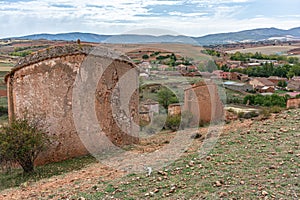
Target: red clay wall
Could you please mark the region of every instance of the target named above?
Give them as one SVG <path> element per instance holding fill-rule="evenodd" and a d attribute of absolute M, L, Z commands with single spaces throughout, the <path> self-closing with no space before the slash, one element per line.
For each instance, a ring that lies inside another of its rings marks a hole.
<path fill-rule="evenodd" d="M 300 108 L 300 99 L 299 98 L 297 99 L 288 99 L 287 104 L 287 108 Z"/>
<path fill-rule="evenodd" d="M 224 110 L 223 105 L 219 97 L 217 87 L 216 85 L 210 82 L 204 83 L 206 82 L 202 82 L 186 90 L 185 89 L 185 93 L 184 110 L 192 113 L 196 122 L 210 122 L 219 120 L 223 119 L 224 115 Z"/>
<path fill-rule="evenodd" d="M 9 93 L 9 115 L 11 120 L 14 117 L 19 118 L 26 117 L 39 119 L 42 123 L 43 128 L 46 133 L 54 137 L 54 142 L 49 149 L 38 157 L 35 164 L 42 164 L 88 154 L 86 149 L 79 137 L 75 128 L 72 112 L 72 93 L 76 76 L 82 63 L 87 56 L 84 54 L 75 54 L 46 59 L 42 61 L 30 64 L 14 71 L 7 77 L 7 81 Z M 103 101 L 99 101 L 101 94 L 95 92 L 96 111 L 99 122 L 105 130 L 110 140 L 115 144 L 120 145 L 138 142 L 138 138 L 126 134 L 117 126 L 112 116 L 109 96 Z M 104 74 L 103 80 L 98 82 L 98 92 L 101 89 L 102 94 L 109 94 L 107 84 L 115 85 L 117 80 L 120 77 L 129 69 L 135 66 L 122 61 L 115 60 Z M 138 121 L 138 94 L 137 92 L 132 96 L 130 108 L 132 120 Z M 112 71 L 117 71 L 116 77 L 117 79 L 113 80 Z"/>

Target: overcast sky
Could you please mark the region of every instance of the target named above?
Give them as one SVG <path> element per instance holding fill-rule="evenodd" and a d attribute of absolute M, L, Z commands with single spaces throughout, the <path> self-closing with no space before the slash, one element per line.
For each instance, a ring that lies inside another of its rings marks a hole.
<path fill-rule="evenodd" d="M 97 0 L 0 0 L 0 38 L 40 33 L 88 32 L 102 34 L 139 33 L 151 34 L 155 32 L 150 28 L 164 29 L 165 31 L 160 30 L 155 33 L 160 34 L 165 34 L 169 33 L 192 36 L 202 36 L 208 34 L 224 32 L 234 32 L 247 29 L 273 27 L 287 29 L 300 26 L 300 0 L 192 0 Z"/>

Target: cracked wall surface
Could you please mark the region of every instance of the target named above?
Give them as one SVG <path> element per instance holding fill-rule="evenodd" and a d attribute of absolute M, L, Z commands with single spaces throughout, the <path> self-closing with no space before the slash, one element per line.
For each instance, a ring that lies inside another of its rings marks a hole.
<path fill-rule="evenodd" d="M 199 123 L 200 122 L 208 123 L 210 122 L 219 121 L 224 119 L 224 106 L 222 102 L 221 101 L 218 90 L 217 85 L 211 81 L 203 81 L 197 83 L 191 87 L 185 90 L 184 111 L 188 111 L 192 113 L 195 122 Z"/>
<path fill-rule="evenodd" d="M 17 65 L 6 78 L 8 87 L 9 115 L 10 120 L 14 118 L 27 118 L 39 120 L 45 133 L 50 135 L 53 139 L 53 142 L 47 151 L 43 152 L 36 161 L 36 164 L 42 164 L 57 161 L 88 154 L 87 150 L 81 141 L 75 128 L 72 111 L 72 94 L 74 82 L 82 64 L 92 50 L 91 47 L 65 46 L 67 47 L 55 47 L 29 56 L 20 61 Z M 127 60 L 115 59 L 105 71 L 97 85 L 97 89 L 95 92 L 95 110 L 97 114 L 98 120 L 110 140 L 115 144 L 120 146 L 139 142 L 137 136 L 128 134 L 128 129 L 132 128 L 134 122 L 138 122 L 138 95 L 137 91 L 131 95 L 127 111 L 118 107 L 120 100 L 116 95 L 112 96 L 112 92 L 118 90 L 118 80 L 129 70 L 134 69 L 137 76 L 137 71 L 134 65 Z M 113 113 L 113 107 L 120 109 Z"/>

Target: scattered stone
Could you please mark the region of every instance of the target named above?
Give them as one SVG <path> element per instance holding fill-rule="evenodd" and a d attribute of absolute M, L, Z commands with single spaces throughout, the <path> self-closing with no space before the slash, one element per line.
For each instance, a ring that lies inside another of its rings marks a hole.
<path fill-rule="evenodd" d="M 276 169 L 276 166 L 273 165 L 268 168 L 270 169 Z"/>
<path fill-rule="evenodd" d="M 202 137 L 203 136 L 199 133 L 193 133 L 195 134 L 191 135 L 191 139 L 198 139 Z"/>
<path fill-rule="evenodd" d="M 158 191 L 160 190 L 156 188 L 153 192 L 156 193 L 160 192 Z"/>
<path fill-rule="evenodd" d="M 167 175 L 167 173 L 163 171 L 158 171 L 159 176 L 160 175 L 164 175 L 163 176 Z"/>
<path fill-rule="evenodd" d="M 263 196 L 267 196 L 269 193 L 267 191 L 263 190 L 262 193 Z"/>
<path fill-rule="evenodd" d="M 215 186 L 219 187 L 223 186 L 222 185 L 221 181 L 216 181 L 215 184 Z"/>
<path fill-rule="evenodd" d="M 219 195 L 220 198 L 226 197 L 227 195 L 227 193 L 223 192 L 222 191 Z"/>
<path fill-rule="evenodd" d="M 176 189 L 176 187 L 174 186 L 172 186 L 169 192 L 170 193 L 174 193 Z"/>
<path fill-rule="evenodd" d="M 289 153 L 287 154 L 293 154 L 295 153 L 291 150 L 287 152 Z"/>

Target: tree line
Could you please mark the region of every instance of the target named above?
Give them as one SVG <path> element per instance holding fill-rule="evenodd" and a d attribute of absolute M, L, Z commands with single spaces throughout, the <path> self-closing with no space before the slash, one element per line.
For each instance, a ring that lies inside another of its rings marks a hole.
<path fill-rule="evenodd" d="M 232 72 L 237 72 L 241 73 L 246 74 L 253 77 L 264 77 L 275 76 L 287 78 L 290 78 L 294 76 L 300 76 L 300 64 L 296 64 L 292 65 L 287 64 L 280 66 L 275 67 L 273 63 L 266 63 L 260 66 L 244 68 L 238 68 L 230 70 Z"/>
<path fill-rule="evenodd" d="M 238 51 L 233 54 L 231 54 L 230 59 L 232 60 L 246 62 L 250 61 L 250 59 L 266 60 L 270 60 L 285 61 L 291 64 L 295 64 L 299 63 L 299 58 L 295 57 L 290 57 L 282 55 L 265 55 L 260 52 L 252 53 L 242 53 Z"/>

